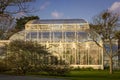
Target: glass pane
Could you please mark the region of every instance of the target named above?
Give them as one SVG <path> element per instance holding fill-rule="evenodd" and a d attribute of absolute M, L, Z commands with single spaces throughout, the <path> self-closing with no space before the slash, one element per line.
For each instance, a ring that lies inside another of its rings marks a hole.
<path fill-rule="evenodd" d="M 113 45 L 112 48 L 113 52 L 116 52 L 118 48 L 118 45 L 116 44 L 111 44 Z M 107 51 L 107 53 L 110 53 L 110 46 L 107 42 L 105 45 L 105 47 Z"/>
<path fill-rule="evenodd" d="M 99 57 L 98 50 L 90 50 L 89 57 L 89 64 L 94 65 L 98 65 L 99 63 Z"/>
<path fill-rule="evenodd" d="M 41 32 L 37 33 L 39 34 L 39 39 L 41 39 Z"/>
<path fill-rule="evenodd" d="M 31 32 L 31 39 L 37 39 L 37 32 Z"/>
<path fill-rule="evenodd" d="M 87 65 L 88 61 L 87 63 L 88 58 L 88 54 L 87 54 L 86 50 L 80 50 L 80 64 L 83 65 Z"/>
<path fill-rule="evenodd" d="M 30 32 L 28 33 L 26 33 L 26 39 L 29 40 L 30 38 Z"/>
<path fill-rule="evenodd" d="M 50 33 L 48 32 L 42 32 L 42 41 L 50 41 Z"/>
<path fill-rule="evenodd" d="M 80 65 L 80 59 L 81 61 L 80 56 L 80 51 L 78 51 L 76 55 L 76 64 Z"/>
<path fill-rule="evenodd" d="M 75 41 L 75 32 L 66 32 L 66 41 L 70 42 Z"/>
<path fill-rule="evenodd" d="M 66 50 L 64 54 L 66 57 L 65 58 L 65 62 L 68 64 L 72 64 L 71 58 L 72 54 L 72 49 L 70 48 L 66 48 Z"/>
<path fill-rule="evenodd" d="M 38 32 L 39 38 L 38 36 L 39 40 L 40 41 L 42 37 L 40 36 L 42 36 L 41 32 Z"/>
<path fill-rule="evenodd" d="M 78 40 L 79 42 L 86 41 L 88 36 L 86 32 L 78 32 Z"/>
<path fill-rule="evenodd" d="M 54 41 L 62 41 L 62 32 L 53 32 L 54 37 Z"/>

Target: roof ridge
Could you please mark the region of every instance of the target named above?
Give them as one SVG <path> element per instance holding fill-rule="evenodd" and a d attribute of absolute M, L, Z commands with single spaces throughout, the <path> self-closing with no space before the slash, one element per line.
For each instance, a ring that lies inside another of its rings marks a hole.
<path fill-rule="evenodd" d="M 30 24 L 67 24 L 80 23 L 86 23 L 88 22 L 83 19 L 41 19 L 39 20 L 33 20 L 30 22 L 27 23 Z"/>

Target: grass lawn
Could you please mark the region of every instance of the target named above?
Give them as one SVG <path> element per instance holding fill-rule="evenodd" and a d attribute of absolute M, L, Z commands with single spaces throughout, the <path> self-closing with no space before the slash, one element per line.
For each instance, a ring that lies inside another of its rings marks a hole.
<path fill-rule="evenodd" d="M 109 71 L 103 70 L 104 71 L 100 70 L 96 71 L 98 70 L 88 71 L 82 71 L 78 70 L 80 71 L 71 71 L 63 76 L 49 76 L 46 72 L 40 73 L 42 72 L 34 73 L 36 72 L 30 73 L 25 75 L 28 76 L 34 76 L 41 77 L 45 78 L 43 77 L 47 78 L 45 77 L 50 78 L 62 78 L 66 80 L 120 80 L 120 71 L 114 71 L 114 73 L 113 74 L 109 74 Z M 10 73 L 6 72 L 8 73 L 3 73 L 6 74 L 12 74 Z"/>
<path fill-rule="evenodd" d="M 108 71 L 71 71 L 71 72 L 65 75 L 65 78 L 69 80 L 120 80 L 120 71 L 113 72 L 115 73 L 110 75 Z"/>

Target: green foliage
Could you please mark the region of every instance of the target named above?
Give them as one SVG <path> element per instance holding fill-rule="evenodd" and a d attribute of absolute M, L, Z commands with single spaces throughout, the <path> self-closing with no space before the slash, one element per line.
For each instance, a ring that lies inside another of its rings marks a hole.
<path fill-rule="evenodd" d="M 56 57 L 52 55 L 51 54 L 51 58 L 49 62 L 49 63 L 43 66 L 42 65 L 42 69 L 41 67 L 42 71 L 46 72 L 50 75 L 57 76 L 62 76 L 69 72 L 70 70 L 69 64 L 67 64 L 64 60 L 60 59 L 59 61 L 58 57 Z"/>
<path fill-rule="evenodd" d="M 44 67 L 44 71 L 48 73 L 49 75 L 56 76 L 62 76 L 69 72 L 70 70 L 69 66 L 67 65 L 46 65 L 48 66 Z"/>
<path fill-rule="evenodd" d="M 59 76 L 64 75 L 70 71 L 69 65 L 64 62 L 64 61 L 56 59 L 58 58 L 53 56 L 53 55 L 51 55 L 48 57 L 44 57 L 43 56 L 42 61 L 40 59 L 41 62 L 39 62 L 40 64 L 34 67 L 33 66 L 30 72 L 36 72 L 34 73 L 43 72 L 47 73 L 47 75 L 54 75 L 55 77 L 55 75 Z M 49 59 L 46 63 L 46 59 L 49 58 Z M 50 60 L 50 56 L 52 56 L 52 57 Z"/>
<path fill-rule="evenodd" d="M 23 30 L 25 27 L 25 25 L 28 21 L 36 19 L 40 19 L 39 18 L 38 16 L 29 16 L 27 17 L 23 17 L 19 19 L 16 19 L 16 24 L 15 29 L 19 30 Z"/>
<path fill-rule="evenodd" d="M 5 63 L 5 61 L 1 60 L 0 61 L 0 72 L 4 72 L 9 70 L 11 69 L 7 67 Z"/>
<path fill-rule="evenodd" d="M 71 70 L 74 71 L 96 71 L 100 69 L 94 69 L 91 67 L 83 68 L 85 67 L 80 68 L 79 66 L 75 68 L 73 67 L 71 67 Z"/>
<path fill-rule="evenodd" d="M 40 58 L 44 56 L 49 55 L 49 53 L 45 47 L 40 45 L 40 44 L 35 43 L 37 42 L 28 41 L 24 42 L 26 41 L 17 40 L 10 42 L 7 46 L 7 51 L 8 49 L 7 53 L 8 51 L 6 59 L 8 64 L 11 65 L 12 65 L 13 70 L 17 73 L 20 74 L 24 74 L 29 71 L 34 67 L 42 63 L 39 63 L 41 59 Z"/>

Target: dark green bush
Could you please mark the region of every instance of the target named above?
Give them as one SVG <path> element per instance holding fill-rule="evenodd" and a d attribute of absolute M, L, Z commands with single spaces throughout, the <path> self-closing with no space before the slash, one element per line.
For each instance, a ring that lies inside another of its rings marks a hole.
<path fill-rule="evenodd" d="M 61 65 L 49 65 L 45 67 L 44 70 L 46 72 L 50 75 L 52 75 L 57 76 L 55 75 L 59 76 L 62 76 L 66 74 L 64 73 L 68 73 L 70 70 L 69 66 Z"/>
<path fill-rule="evenodd" d="M 109 70 L 109 66 L 104 66 L 104 70 Z"/>
<path fill-rule="evenodd" d="M 0 63 L 0 72 L 4 72 L 10 70 L 10 69 L 5 63 L 1 62 Z"/>
<path fill-rule="evenodd" d="M 72 68 L 72 70 L 77 71 L 91 71 L 96 70 L 98 69 L 94 69 L 91 67 L 86 68 L 82 67 L 84 68 L 76 67 L 78 68 Z"/>

